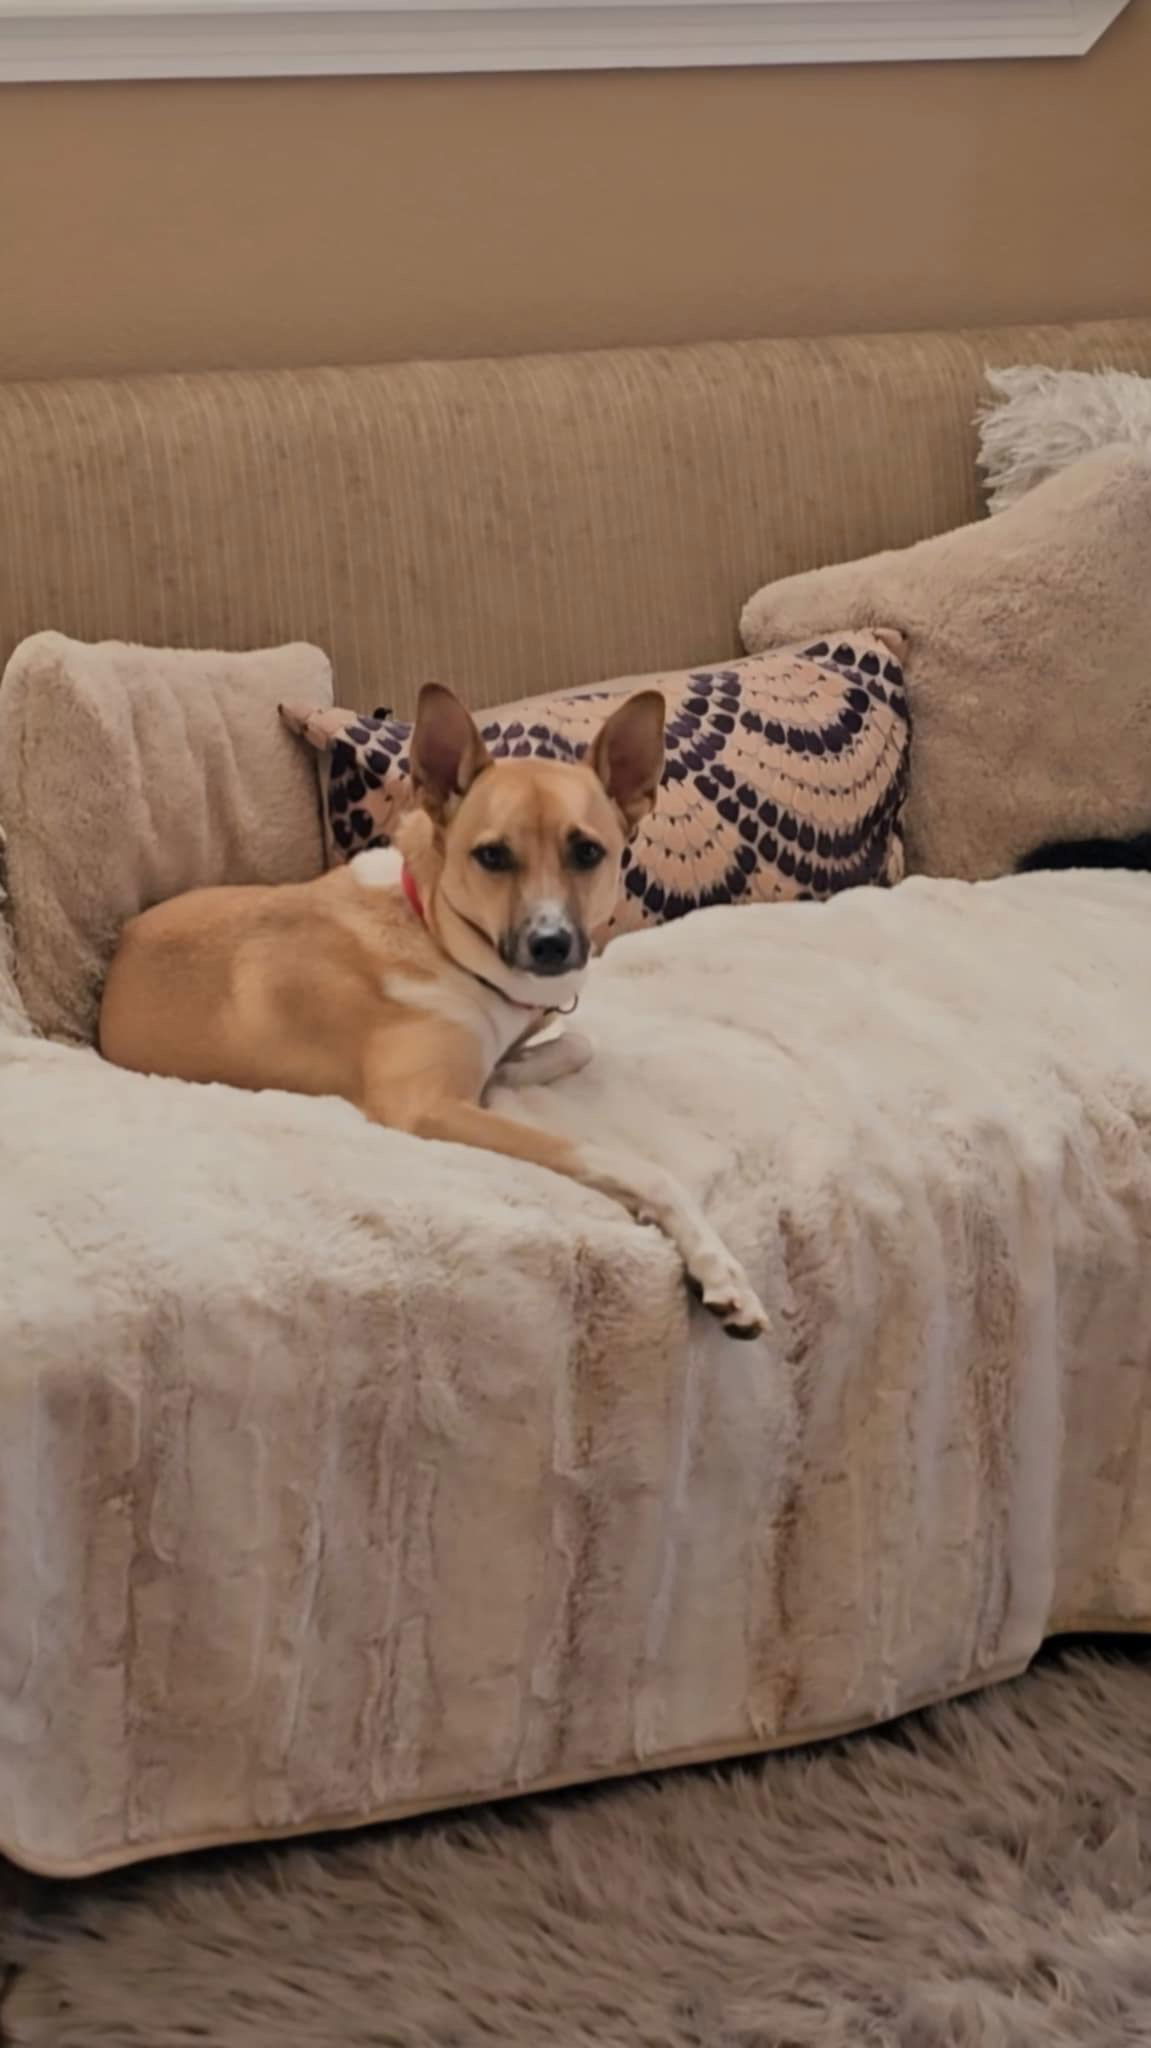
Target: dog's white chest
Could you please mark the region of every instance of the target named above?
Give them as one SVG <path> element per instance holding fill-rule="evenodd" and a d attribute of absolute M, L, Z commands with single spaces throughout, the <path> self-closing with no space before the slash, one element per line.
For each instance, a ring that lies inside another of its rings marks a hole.
<path fill-rule="evenodd" d="M 465 1028 L 479 1045 L 486 1079 L 531 1024 L 531 1013 L 511 1004 L 462 971 L 450 967 L 436 977 L 415 977 L 395 970 L 384 977 L 384 993 L 392 1000 Z"/>

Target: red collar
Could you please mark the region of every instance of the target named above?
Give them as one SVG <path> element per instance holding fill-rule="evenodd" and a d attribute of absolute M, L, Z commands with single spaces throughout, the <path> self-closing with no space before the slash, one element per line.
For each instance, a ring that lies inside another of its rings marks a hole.
<path fill-rule="evenodd" d="M 472 977 L 512 1006 L 533 1014 L 549 1016 L 570 1014 L 576 1008 L 578 997 L 562 1010 L 550 1009 L 544 1004 L 526 1004 L 508 995 L 495 984 L 471 970 L 464 970 L 473 973 Z M 426 924 L 426 915 L 422 898 L 415 880 L 406 861 L 401 868 L 401 885 L 408 903 L 418 918 Z"/>
<path fill-rule="evenodd" d="M 402 888 L 409 904 L 421 922 L 426 922 L 424 906 L 418 887 L 406 861 L 402 865 L 401 878 Z"/>

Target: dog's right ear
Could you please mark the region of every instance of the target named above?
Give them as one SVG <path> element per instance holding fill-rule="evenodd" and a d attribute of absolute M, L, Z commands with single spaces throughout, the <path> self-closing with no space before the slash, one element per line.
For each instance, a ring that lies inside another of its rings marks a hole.
<path fill-rule="evenodd" d="M 409 751 L 413 798 L 438 824 L 445 821 L 454 803 L 463 796 L 479 774 L 492 763 L 475 723 L 465 708 L 449 690 L 432 682 L 421 689 Z"/>

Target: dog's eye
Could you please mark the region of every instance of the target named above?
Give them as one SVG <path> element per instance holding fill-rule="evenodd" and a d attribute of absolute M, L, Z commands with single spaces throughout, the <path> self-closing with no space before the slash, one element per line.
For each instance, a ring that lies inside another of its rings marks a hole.
<path fill-rule="evenodd" d="M 572 867 L 582 871 L 590 871 L 597 867 L 605 857 L 605 849 L 599 842 L 581 835 L 573 835 L 569 845 L 569 857 Z"/>
<path fill-rule="evenodd" d="M 481 868 L 490 873 L 502 873 L 510 871 L 515 864 L 511 848 L 505 842 L 495 841 L 480 844 L 472 849 L 472 857 Z"/>

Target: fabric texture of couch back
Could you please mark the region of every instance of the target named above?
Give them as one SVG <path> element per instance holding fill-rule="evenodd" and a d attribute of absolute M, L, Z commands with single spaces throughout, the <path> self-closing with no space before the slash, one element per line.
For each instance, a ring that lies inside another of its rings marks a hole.
<path fill-rule="evenodd" d="M 0 663 L 27 633 L 49 627 L 79 638 L 240 649 L 310 639 L 333 657 L 337 702 L 407 713 L 423 680 L 440 679 L 477 706 L 623 674 L 717 659 L 736 651 L 738 610 L 754 587 L 795 571 L 905 544 L 976 517 L 980 509 L 973 423 L 985 365 L 1030 362 L 1151 370 L 1151 319 L 1079 326 L 793 342 L 767 341 L 498 361 L 0 386 Z"/>

